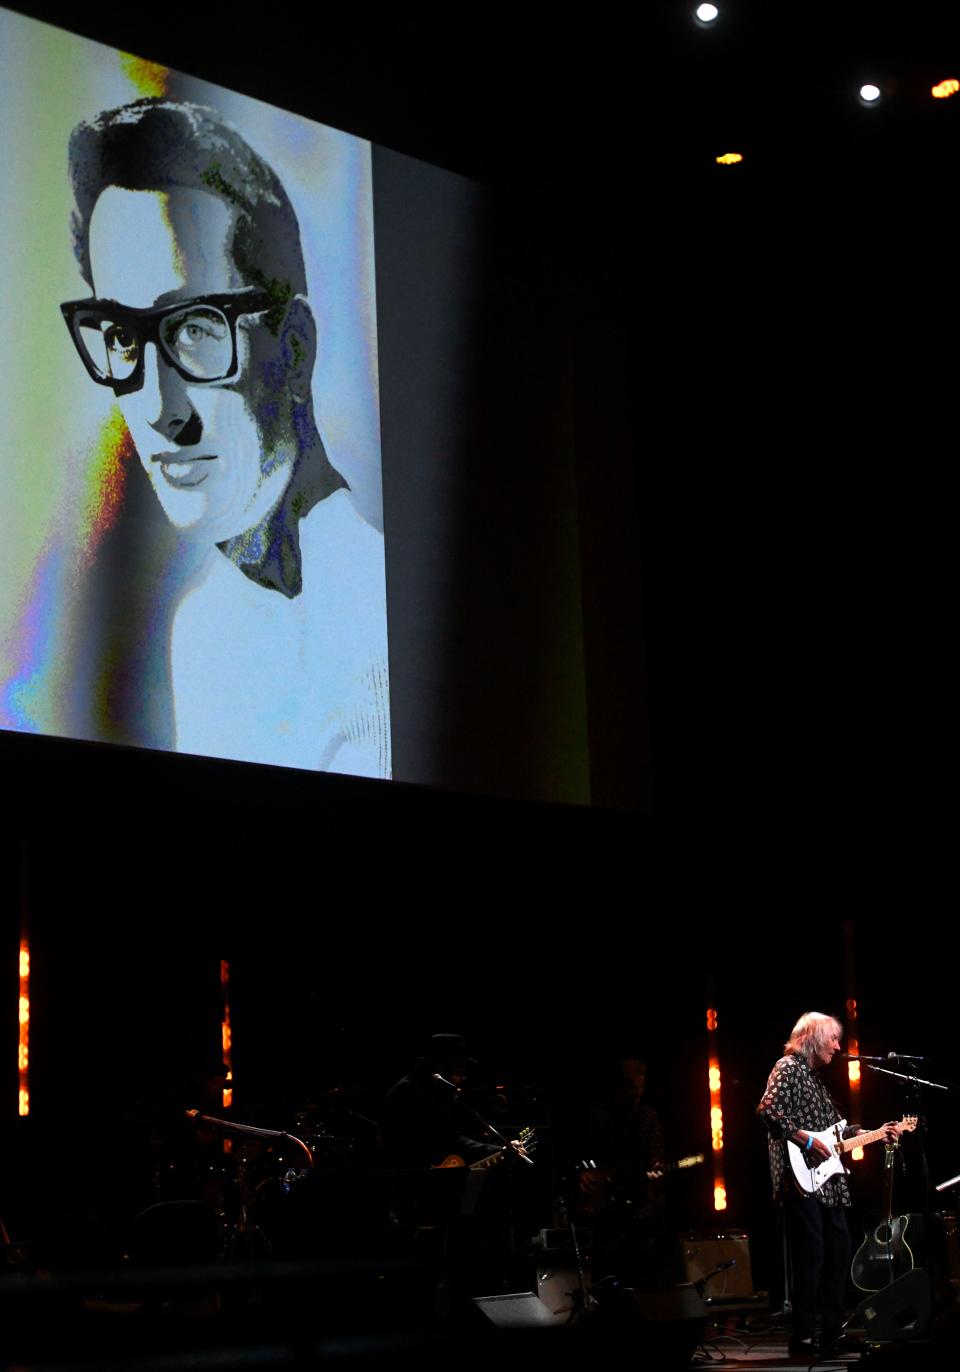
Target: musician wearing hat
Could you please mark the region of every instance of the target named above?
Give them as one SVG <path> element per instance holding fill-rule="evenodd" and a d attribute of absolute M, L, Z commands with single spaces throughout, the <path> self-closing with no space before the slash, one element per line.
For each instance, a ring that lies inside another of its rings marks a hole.
<path fill-rule="evenodd" d="M 500 1150 L 499 1141 L 479 1139 L 473 1135 L 484 1131 L 461 1103 L 459 1093 L 470 1065 L 463 1036 L 456 1034 L 434 1034 L 430 1040 L 426 1052 L 408 1073 L 393 1086 L 386 1096 L 381 1119 L 381 1143 L 387 1165 L 399 1168 L 425 1168 L 438 1166 L 451 1157 L 460 1157 L 467 1166 Z"/>

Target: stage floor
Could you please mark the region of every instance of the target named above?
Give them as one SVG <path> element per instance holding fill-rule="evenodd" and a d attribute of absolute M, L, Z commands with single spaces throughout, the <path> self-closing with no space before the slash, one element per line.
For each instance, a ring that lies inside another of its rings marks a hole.
<path fill-rule="evenodd" d="M 721 1367 L 729 1372 L 787 1372 L 791 1369 L 814 1368 L 826 1370 L 853 1367 L 868 1369 L 911 1372 L 915 1369 L 934 1372 L 953 1372 L 957 1365 L 957 1349 L 944 1343 L 918 1339 L 898 1344 L 872 1345 L 865 1344 L 817 1361 L 791 1354 L 788 1349 L 788 1334 L 786 1330 L 737 1327 L 735 1320 L 721 1318 L 711 1323 L 690 1366 L 694 1368 Z M 858 1340 L 855 1331 L 850 1331 L 851 1342 Z"/>

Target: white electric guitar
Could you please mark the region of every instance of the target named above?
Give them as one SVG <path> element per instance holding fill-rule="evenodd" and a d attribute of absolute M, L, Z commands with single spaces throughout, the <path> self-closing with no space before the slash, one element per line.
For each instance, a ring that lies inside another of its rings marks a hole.
<path fill-rule="evenodd" d="M 787 1139 L 789 1157 L 796 1181 L 803 1190 L 809 1193 L 817 1193 L 832 1175 L 845 1171 L 841 1157 L 857 1148 L 882 1140 L 885 1135 L 885 1127 L 843 1139 L 842 1134 L 847 1125 L 846 1120 L 840 1120 L 828 1129 L 820 1132 L 808 1131 L 811 1137 L 820 1141 L 833 1151 L 829 1158 L 819 1160 L 813 1150 Z M 916 1128 L 917 1116 L 902 1118 L 900 1125 L 902 1132 L 911 1132 Z"/>

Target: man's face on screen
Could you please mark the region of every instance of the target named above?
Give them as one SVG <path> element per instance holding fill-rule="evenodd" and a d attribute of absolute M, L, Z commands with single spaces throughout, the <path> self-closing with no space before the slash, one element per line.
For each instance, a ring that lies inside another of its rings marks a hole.
<path fill-rule="evenodd" d="M 162 317 L 166 352 L 154 341 L 137 344 L 130 330 L 116 329 L 110 343 L 117 368 L 133 366 L 133 354 L 142 351 L 143 385 L 117 398 L 145 471 L 169 520 L 180 529 L 191 529 L 217 543 L 253 528 L 274 510 L 289 482 L 295 456 L 291 408 L 278 339 L 264 324 L 264 311 L 227 318 L 202 302 L 249 289 L 252 283 L 243 279 L 230 254 L 234 210 L 217 196 L 202 190 L 135 191 L 108 186 L 97 200 L 90 222 L 90 260 L 96 298 L 137 310 L 198 301 L 195 313 Z M 203 368 L 204 349 L 231 348 L 231 325 L 235 338 L 235 362 L 223 380 L 194 379 L 193 372 L 217 376 L 222 368 Z M 175 355 L 189 376 L 170 363 Z"/>

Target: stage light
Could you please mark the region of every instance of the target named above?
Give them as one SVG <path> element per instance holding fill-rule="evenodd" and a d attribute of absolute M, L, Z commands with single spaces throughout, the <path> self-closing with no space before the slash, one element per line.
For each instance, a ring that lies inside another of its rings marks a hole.
<path fill-rule="evenodd" d="M 721 1092 L 721 1077 L 719 1059 L 711 1056 L 708 1066 L 708 1079 L 711 1103 L 710 1115 L 712 1151 L 719 1152 L 723 1149 L 723 1122 Z"/>
<path fill-rule="evenodd" d="M 719 1152 L 723 1150 L 723 1120 L 721 1107 L 717 1106 L 711 1108 L 711 1143 L 712 1151 Z"/>
<path fill-rule="evenodd" d="M 850 1099 L 850 1107 L 849 1118 L 857 1120 L 860 1116 L 861 1065 L 857 1057 L 859 1053 L 859 1040 L 855 1037 L 848 1035 L 847 1043 L 848 1059 L 848 1076 Z M 847 1001 L 848 1013 L 853 1019 L 856 1015 L 856 1000 L 852 999 Z M 863 1156 L 863 1148 L 857 1148 L 852 1151 L 851 1159 L 855 1161 L 861 1160 Z M 850 1011 L 851 1004 L 855 1009 Z"/>
<path fill-rule="evenodd" d="M 22 1117 L 27 1116 L 30 1110 L 29 1073 L 30 974 L 30 951 L 26 936 L 21 938 L 19 949 L 19 994 L 18 1017 L 19 1021 L 18 1066 L 19 1085 L 18 1094 L 18 1114 Z"/>
<path fill-rule="evenodd" d="M 871 104 L 875 103 L 880 98 L 881 92 L 879 87 L 873 84 L 868 83 L 861 86 L 859 93 L 861 99 L 864 103 Z"/>
<path fill-rule="evenodd" d="M 696 17 L 701 23 L 706 24 L 712 23 L 718 17 L 719 11 L 716 5 L 705 3 L 699 6 L 696 11 Z"/>
<path fill-rule="evenodd" d="M 960 81 L 952 78 L 943 81 L 932 87 L 931 93 L 933 98 L 940 99 L 948 98 L 960 91 Z"/>
<path fill-rule="evenodd" d="M 220 960 L 220 974 L 222 1001 L 221 1037 L 222 1047 L 222 1058 L 225 1080 L 230 1085 L 224 1085 L 222 1092 L 222 1102 L 224 1110 L 231 1108 L 233 1103 L 233 1086 L 232 1033 L 230 1016 L 229 987 L 230 980 L 229 963 L 225 960 Z"/>
<path fill-rule="evenodd" d="M 706 1016 L 708 1040 L 708 1082 L 710 1101 L 710 1131 L 713 1160 L 714 1210 L 724 1210 L 727 1206 L 727 1195 L 723 1170 L 724 1139 L 722 1101 L 722 1082 L 717 1029 L 718 1014 L 714 1007 L 709 1007 Z"/>
<path fill-rule="evenodd" d="M 720 165 L 734 165 L 742 162 L 743 158 L 742 154 L 731 152 L 716 157 L 715 162 Z"/>

